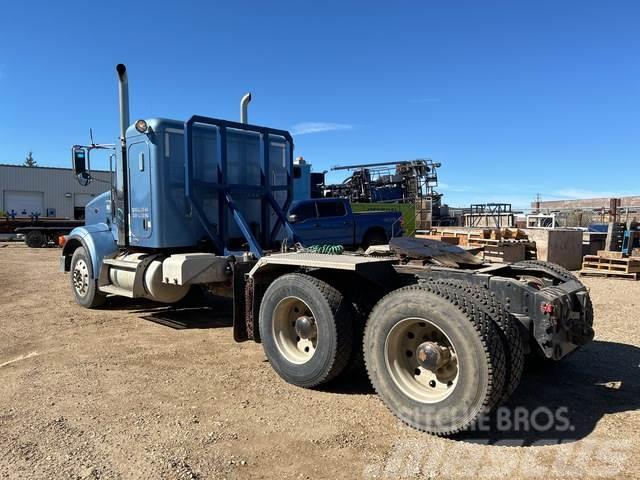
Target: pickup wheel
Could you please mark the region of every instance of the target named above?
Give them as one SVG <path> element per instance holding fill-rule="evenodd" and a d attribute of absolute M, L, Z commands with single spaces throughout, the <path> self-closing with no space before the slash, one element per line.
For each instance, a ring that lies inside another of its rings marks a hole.
<path fill-rule="evenodd" d="M 72 258 L 70 272 L 71 287 L 73 291 L 76 302 L 80 305 L 86 308 L 95 308 L 103 304 L 106 299 L 106 295 L 98 291 L 96 281 L 93 277 L 91 260 L 84 247 L 78 247 L 74 252 Z"/>
<path fill-rule="evenodd" d="M 277 278 L 267 289 L 261 303 L 259 315 L 259 328 L 265 354 L 275 371 L 287 382 L 299 386 L 308 388 L 317 386 L 327 382 L 342 372 L 348 362 L 352 347 L 352 308 L 339 291 L 325 282 L 308 275 L 293 273 Z"/>
<path fill-rule="evenodd" d="M 33 248 L 40 248 L 45 246 L 47 241 L 46 237 L 41 231 L 37 230 L 32 230 L 27 233 L 25 237 L 25 242 L 28 247 Z"/>
<path fill-rule="evenodd" d="M 502 343 L 490 318 L 454 291 L 441 287 L 433 291 L 426 286 L 414 285 L 390 293 L 377 304 L 368 320 L 365 332 L 364 348 L 367 371 L 374 388 L 390 410 L 405 423 L 420 430 L 439 435 L 449 435 L 469 427 L 483 414 L 487 413 L 500 399 L 505 379 L 505 357 Z"/>
<path fill-rule="evenodd" d="M 388 244 L 387 236 L 385 232 L 380 230 L 373 230 L 366 233 L 363 239 L 363 248 L 365 249 L 371 246 L 376 245 L 384 245 Z"/>

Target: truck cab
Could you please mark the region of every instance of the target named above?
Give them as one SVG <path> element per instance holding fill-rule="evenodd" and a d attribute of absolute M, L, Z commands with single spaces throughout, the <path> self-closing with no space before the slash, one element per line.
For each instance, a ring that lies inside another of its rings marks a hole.
<path fill-rule="evenodd" d="M 250 95 L 242 99 L 242 121 L 237 122 L 195 115 L 184 121 L 161 118 L 148 118 L 130 122 L 129 117 L 127 72 L 124 65 L 118 65 L 120 104 L 120 139 L 113 145 L 73 146 L 72 153 L 74 171 L 79 181 L 85 184 L 91 181 L 90 153 L 93 148 L 112 148 L 115 165 L 111 191 L 95 199 L 87 208 L 86 225 L 75 229 L 67 236 L 61 258 L 61 269 L 72 273 L 72 283 L 78 304 L 95 307 L 111 294 L 134 298 L 143 297 L 172 304 L 185 295 L 192 285 L 214 283 L 229 283 L 237 259 L 259 259 L 266 251 L 278 249 L 284 238 L 296 239 L 285 214 L 292 201 L 293 139 L 287 131 L 247 124 L 246 108 Z"/>

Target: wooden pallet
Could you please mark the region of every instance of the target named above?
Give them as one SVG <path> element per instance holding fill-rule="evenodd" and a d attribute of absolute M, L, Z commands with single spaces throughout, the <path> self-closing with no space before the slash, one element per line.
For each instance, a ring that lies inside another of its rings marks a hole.
<path fill-rule="evenodd" d="M 636 273 L 640 273 L 640 260 L 633 258 L 610 258 L 594 255 L 586 255 L 583 260 L 582 270 L 599 271 L 606 271 L 629 274 Z"/>
<path fill-rule="evenodd" d="M 526 259 L 525 245 L 517 242 L 502 242 L 497 245 L 485 245 L 483 248 L 484 252 L 483 257 L 485 261 L 507 263 L 522 261 Z"/>
<path fill-rule="evenodd" d="M 536 243 L 532 241 L 526 240 L 504 239 L 499 240 L 491 239 L 469 239 L 468 244 L 471 246 L 475 246 L 498 247 L 506 245 L 523 245 L 526 251 L 531 251 L 535 256 L 536 248 Z"/>
<path fill-rule="evenodd" d="M 622 251 L 614 251 L 598 250 L 597 252 L 597 256 L 602 258 L 615 259 L 620 259 L 624 258 Z"/>
<path fill-rule="evenodd" d="M 583 269 L 579 272 L 580 276 L 589 276 L 610 278 L 626 280 L 638 280 L 639 276 L 639 273 L 625 273 L 613 271 L 587 269 Z"/>
<path fill-rule="evenodd" d="M 414 238 L 421 238 L 434 240 L 439 241 L 452 245 L 459 245 L 460 241 L 460 237 L 449 236 L 434 234 L 428 234 L 416 233 Z"/>

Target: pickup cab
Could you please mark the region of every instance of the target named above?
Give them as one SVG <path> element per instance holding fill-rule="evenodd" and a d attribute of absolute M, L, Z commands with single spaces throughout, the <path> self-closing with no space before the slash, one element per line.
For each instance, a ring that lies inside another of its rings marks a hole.
<path fill-rule="evenodd" d="M 400 236 L 402 232 L 401 227 L 401 213 L 394 211 L 368 212 L 354 213 L 348 200 L 338 198 L 303 200 L 294 202 L 288 212 L 288 220 L 301 243 L 305 246 L 331 244 L 338 244 L 348 248 L 366 247 L 373 245 L 387 244 L 390 238 Z"/>

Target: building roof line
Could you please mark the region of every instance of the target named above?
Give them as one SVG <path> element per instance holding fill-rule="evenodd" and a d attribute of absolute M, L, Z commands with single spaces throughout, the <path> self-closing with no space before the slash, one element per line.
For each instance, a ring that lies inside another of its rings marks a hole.
<path fill-rule="evenodd" d="M 0 163 L 0 167 L 15 167 L 20 168 L 39 169 L 62 170 L 71 172 L 73 170 L 70 168 L 61 167 L 43 166 L 39 165 L 32 167 L 24 165 Z M 110 173 L 110 170 L 96 170 L 92 169 L 91 172 L 100 173 Z"/>

